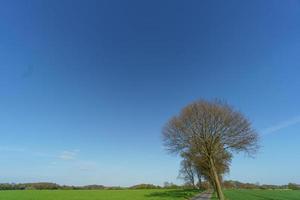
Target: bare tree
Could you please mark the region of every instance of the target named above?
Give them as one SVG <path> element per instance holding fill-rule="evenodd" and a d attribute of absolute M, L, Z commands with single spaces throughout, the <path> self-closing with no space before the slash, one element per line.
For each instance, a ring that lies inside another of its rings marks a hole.
<path fill-rule="evenodd" d="M 198 169 L 195 165 L 194 169 L 195 167 L 195 172 L 198 180 L 197 184 L 198 188 L 200 188 L 202 184 L 202 178 L 203 176 L 201 171 L 199 167 Z"/>
<path fill-rule="evenodd" d="M 164 144 L 167 148 L 169 152 L 182 154 L 184 152 L 188 152 L 192 154 L 194 158 L 201 158 L 199 166 L 205 169 L 206 174 L 216 191 L 220 200 L 224 200 L 224 197 L 221 185 L 222 174 L 229 170 L 229 165 L 232 154 L 231 152 L 245 152 L 250 155 L 256 152 L 257 148 L 258 135 L 252 127 L 250 122 L 240 113 L 227 104 L 220 101 L 215 101 L 211 102 L 200 100 L 185 107 L 178 116 L 173 117 L 165 126 L 163 130 Z"/>
<path fill-rule="evenodd" d="M 184 158 L 181 162 L 181 167 L 179 173 L 179 178 L 183 179 L 185 182 L 185 183 L 194 187 L 195 187 L 195 180 L 196 172 L 192 163 L 192 161 L 186 158 Z"/>
<path fill-rule="evenodd" d="M 193 187 L 197 187 L 196 186 L 200 188 L 201 187 L 203 175 L 201 171 L 202 170 L 197 163 L 195 158 L 191 152 L 185 152 L 181 154 L 181 156 L 183 159 L 181 162 L 181 168 L 179 172 L 179 177 L 186 181 L 186 183 L 188 183 L 192 185 Z"/>

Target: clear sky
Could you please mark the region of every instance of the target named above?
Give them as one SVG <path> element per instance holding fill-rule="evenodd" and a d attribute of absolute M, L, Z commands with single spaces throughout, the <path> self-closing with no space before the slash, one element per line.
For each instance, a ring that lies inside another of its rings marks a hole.
<path fill-rule="evenodd" d="M 167 154 L 162 145 L 161 130 L 165 122 L 187 104 L 200 98 L 208 99 L 221 98 L 245 113 L 261 136 L 261 150 L 254 159 L 239 155 L 233 160 L 230 174 L 226 178 L 244 181 L 274 184 L 284 184 L 290 182 L 300 182 L 300 34 L 300 2 L 295 0 L 207 1 L 176 1 L 172 0 L 130 1 L 103 0 L 75 1 L 6 0 L 0 2 L 0 182 L 18 182 L 47 181 L 73 185 L 94 184 L 117 185 L 125 186 L 144 182 L 161 184 L 165 181 L 180 182 L 177 178 L 179 163 L 178 157 Z"/>

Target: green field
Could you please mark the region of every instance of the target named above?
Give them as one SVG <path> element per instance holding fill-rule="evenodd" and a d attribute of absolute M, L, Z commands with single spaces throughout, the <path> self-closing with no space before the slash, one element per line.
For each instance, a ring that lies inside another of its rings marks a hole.
<path fill-rule="evenodd" d="M 165 190 L 159 189 L 157 190 L 54 190 L 50 191 L 38 190 L 14 191 L 0 191 L 0 200 L 183 200 L 188 198 L 200 192 L 196 190 Z"/>
<path fill-rule="evenodd" d="M 228 200 L 300 200 L 300 191 L 284 190 L 225 190 L 225 195 Z M 216 198 L 213 198 L 213 200 L 216 200 Z"/>

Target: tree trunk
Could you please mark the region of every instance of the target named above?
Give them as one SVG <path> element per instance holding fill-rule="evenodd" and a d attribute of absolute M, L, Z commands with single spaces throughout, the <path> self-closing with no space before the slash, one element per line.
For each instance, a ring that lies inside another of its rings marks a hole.
<path fill-rule="evenodd" d="M 219 200 L 225 200 L 225 199 L 222 189 L 219 177 L 217 172 L 212 158 L 208 159 L 210 160 L 210 162 L 212 174 L 214 181 L 213 181 L 215 185 L 215 187 Z"/>
<path fill-rule="evenodd" d="M 198 183 L 200 186 L 202 183 L 202 175 L 198 172 L 200 171 L 195 172 L 197 173 Z"/>
<path fill-rule="evenodd" d="M 195 188 L 195 183 L 194 174 L 191 178 L 191 180 L 193 188 Z"/>
<path fill-rule="evenodd" d="M 193 188 L 195 188 L 195 182 L 193 178 L 191 181 L 191 183 Z"/>

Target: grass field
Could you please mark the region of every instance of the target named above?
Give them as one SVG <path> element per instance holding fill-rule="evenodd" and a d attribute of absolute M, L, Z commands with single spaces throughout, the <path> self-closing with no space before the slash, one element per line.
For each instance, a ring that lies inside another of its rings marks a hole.
<path fill-rule="evenodd" d="M 300 200 L 300 191 L 284 190 L 225 190 L 225 195 L 228 200 Z M 216 200 L 216 198 L 213 198 L 213 200 Z"/>
<path fill-rule="evenodd" d="M 63 190 L 47 191 L 39 190 L 41 191 L 35 190 L 28 190 L 24 191 L 0 191 L 0 200 L 184 200 L 192 196 L 200 192 L 196 190 L 83 190 Z"/>

